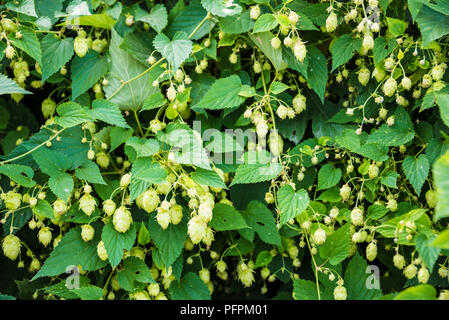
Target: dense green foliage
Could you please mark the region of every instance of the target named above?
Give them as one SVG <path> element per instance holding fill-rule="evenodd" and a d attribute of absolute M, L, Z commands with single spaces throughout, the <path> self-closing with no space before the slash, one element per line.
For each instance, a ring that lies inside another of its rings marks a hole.
<path fill-rule="evenodd" d="M 449 92 L 447 66 L 449 47 L 449 5 L 443 0 L 176 0 L 167 1 L 67 0 L 16 0 L 0 2 L 0 148 L 0 239 L 3 253 L 0 257 L 0 298 L 43 299 L 257 299 L 449 299 L 448 265 L 449 247 Z"/>

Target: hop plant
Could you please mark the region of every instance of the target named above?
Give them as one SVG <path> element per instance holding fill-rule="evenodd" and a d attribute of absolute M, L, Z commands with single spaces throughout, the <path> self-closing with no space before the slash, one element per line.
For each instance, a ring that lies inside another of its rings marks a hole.
<path fill-rule="evenodd" d="M 345 287 L 340 285 L 336 287 L 335 288 L 333 293 L 335 301 L 336 300 L 346 300 L 347 296 L 347 291 Z"/>
<path fill-rule="evenodd" d="M 331 12 L 326 20 L 326 31 L 330 33 L 331 32 L 335 31 L 338 25 L 338 19 L 337 15 L 333 12 Z"/>
<path fill-rule="evenodd" d="M 293 106 L 294 109 L 296 114 L 300 114 L 302 112 L 306 109 L 306 97 L 300 93 L 298 93 L 294 98 L 292 102 Z"/>
<path fill-rule="evenodd" d="M 49 245 L 52 239 L 52 235 L 51 231 L 49 227 L 43 227 L 39 230 L 38 234 L 38 238 L 40 243 L 42 243 L 45 247 Z"/>
<path fill-rule="evenodd" d="M 80 199 L 79 206 L 80 210 L 84 212 L 85 214 L 89 216 L 95 211 L 96 205 L 96 201 L 94 197 L 90 194 L 84 194 Z"/>
<path fill-rule="evenodd" d="M 390 76 L 385 82 L 383 86 L 383 92 L 386 96 L 391 97 L 396 91 L 397 87 L 397 83 L 395 79 L 391 77 Z"/>
<path fill-rule="evenodd" d="M 298 40 L 295 44 L 293 48 L 294 56 L 295 54 L 296 59 L 302 63 L 303 63 L 305 58 L 307 54 L 307 49 L 304 43 L 300 40 Z"/>
<path fill-rule="evenodd" d="M 124 233 L 129 230 L 130 227 L 133 221 L 131 214 L 131 213 L 126 207 L 122 206 L 121 206 L 115 210 L 113 217 L 113 223 L 115 230 L 121 233 Z"/>
<path fill-rule="evenodd" d="M 377 256 L 377 246 L 374 242 L 370 242 L 367 247 L 366 250 L 366 256 L 368 261 L 373 261 Z"/>
<path fill-rule="evenodd" d="M 77 36 L 74 40 L 74 50 L 77 55 L 82 58 L 83 57 L 87 54 L 89 47 L 88 39 L 85 39 L 87 38 L 81 36 Z"/>
<path fill-rule="evenodd" d="M 9 191 L 4 199 L 4 201 L 6 209 L 13 211 L 17 210 L 20 206 L 22 201 L 22 195 L 19 193 L 13 191 Z"/>
<path fill-rule="evenodd" d="M 20 239 L 16 236 L 12 234 L 10 234 L 5 237 L 2 241 L 2 249 L 5 256 L 12 260 L 16 260 L 20 252 L 21 244 Z"/>
<path fill-rule="evenodd" d="M 319 245 L 323 244 L 326 240 L 326 233 L 323 229 L 319 228 L 314 232 L 313 237 L 313 239 L 316 244 Z"/>
<path fill-rule="evenodd" d="M 257 5 L 253 6 L 252 6 L 250 10 L 250 18 L 254 20 L 257 20 L 259 18 L 261 11 L 259 6 Z"/>
<path fill-rule="evenodd" d="M 109 216 L 110 216 L 114 213 L 116 209 L 116 205 L 114 201 L 110 199 L 103 201 L 103 211 Z"/>
<path fill-rule="evenodd" d="M 106 261 L 108 259 L 108 255 L 103 241 L 100 241 L 97 246 L 97 252 L 98 256 L 101 260 Z"/>
<path fill-rule="evenodd" d="M 351 211 L 351 222 L 356 226 L 362 226 L 364 222 L 363 213 L 361 209 L 357 207 Z"/>
<path fill-rule="evenodd" d="M 81 226 L 81 236 L 84 241 L 87 242 L 93 239 L 95 231 L 95 230 L 91 225 L 87 224 Z"/>
<path fill-rule="evenodd" d="M 271 153 L 275 156 L 279 156 L 282 152 L 284 143 L 282 138 L 277 131 L 273 130 L 272 130 L 269 136 L 268 142 Z"/>
<path fill-rule="evenodd" d="M 250 287 L 253 283 L 255 281 L 254 274 L 254 270 L 251 269 L 247 264 L 242 261 L 238 264 L 237 268 L 238 278 L 242 283 L 245 287 Z"/>

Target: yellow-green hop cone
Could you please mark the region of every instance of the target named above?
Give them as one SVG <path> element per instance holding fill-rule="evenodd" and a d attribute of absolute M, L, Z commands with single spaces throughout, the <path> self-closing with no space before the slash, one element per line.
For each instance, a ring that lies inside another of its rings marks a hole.
<path fill-rule="evenodd" d="M 429 207 L 431 208 L 435 208 L 437 204 L 438 200 L 437 196 L 437 192 L 434 190 L 428 190 L 425 195 L 426 201 Z"/>
<path fill-rule="evenodd" d="M 366 249 L 366 256 L 368 261 L 373 261 L 377 256 L 377 246 L 374 242 L 370 242 Z"/>
<path fill-rule="evenodd" d="M 345 287 L 340 285 L 336 287 L 335 288 L 333 293 L 335 301 L 336 300 L 346 300 L 347 296 L 347 291 Z"/>
<path fill-rule="evenodd" d="M 22 199 L 22 195 L 13 191 L 9 191 L 6 195 L 4 201 L 6 209 L 13 211 L 17 210 L 20 206 Z"/>
<path fill-rule="evenodd" d="M 101 260 L 106 261 L 108 259 L 108 255 L 103 241 L 100 241 L 97 246 L 97 253 L 98 255 Z"/>
<path fill-rule="evenodd" d="M 12 260 L 15 260 L 18 256 L 20 252 L 21 245 L 20 243 L 20 239 L 16 236 L 12 234 L 10 234 L 3 239 L 2 244 L 2 249 L 5 256 Z"/>
<path fill-rule="evenodd" d="M 93 239 L 95 233 L 95 229 L 90 225 L 86 224 L 81 226 L 81 236 L 83 240 L 83 241 L 87 242 Z"/>
<path fill-rule="evenodd" d="M 96 201 L 94 197 L 92 195 L 88 194 L 84 194 L 80 199 L 79 203 L 79 207 L 86 215 L 90 216 L 95 210 L 96 205 Z"/>
<path fill-rule="evenodd" d="M 132 223 L 133 222 L 131 213 L 126 207 L 122 206 L 121 206 L 114 212 L 113 219 L 113 223 L 115 230 L 119 232 L 124 233 L 128 231 Z"/>
<path fill-rule="evenodd" d="M 47 118 L 51 117 L 54 113 L 56 109 L 56 102 L 51 99 L 52 98 L 47 98 L 42 102 L 41 107 L 42 113 L 45 118 Z"/>
<path fill-rule="evenodd" d="M 50 243 L 52 239 L 52 235 L 51 231 L 49 227 L 44 227 L 39 230 L 38 235 L 39 242 L 43 244 L 45 247 Z"/>

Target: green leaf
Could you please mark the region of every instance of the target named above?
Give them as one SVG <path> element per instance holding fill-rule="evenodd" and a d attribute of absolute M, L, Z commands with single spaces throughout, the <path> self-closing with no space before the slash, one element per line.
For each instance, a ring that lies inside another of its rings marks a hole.
<path fill-rule="evenodd" d="M 106 251 L 108 255 L 108 259 L 112 267 L 115 268 L 119 264 L 122 259 L 125 250 L 130 250 L 134 244 L 136 239 L 136 226 L 134 222 L 128 231 L 124 233 L 119 232 L 115 230 L 112 220 L 104 226 L 101 235 L 101 239 L 103 240 Z"/>
<path fill-rule="evenodd" d="M 173 66 L 173 70 L 177 70 L 182 64 L 190 55 L 192 51 L 193 45 L 192 41 L 190 40 L 185 32 L 176 32 L 171 41 L 168 37 L 161 33 L 157 35 L 153 41 L 153 44 L 157 51 L 160 52 L 163 57 Z"/>
<path fill-rule="evenodd" d="M 92 114 L 91 110 L 78 104 L 74 102 L 66 102 L 58 106 L 56 110 L 59 116 L 56 120 L 57 124 L 64 128 L 68 128 L 71 127 L 76 126 L 85 122 L 94 121 L 95 119 Z"/>
<path fill-rule="evenodd" d="M 167 171 L 156 162 L 154 164 L 150 158 L 142 158 L 136 160 L 133 165 L 131 172 L 131 176 L 130 195 L 131 201 L 134 201 L 138 196 L 149 188 L 153 184 L 160 184 L 164 182 L 167 176 Z"/>
<path fill-rule="evenodd" d="M 3 233 L 5 234 L 9 234 L 12 229 L 12 234 L 15 234 L 22 229 L 25 225 L 31 218 L 33 215 L 33 210 L 29 207 L 23 207 L 16 210 L 13 214 L 9 214 L 6 218 L 6 222 L 3 225 Z"/>
<path fill-rule="evenodd" d="M 407 128 L 397 125 L 391 127 L 386 124 L 383 124 L 369 136 L 366 143 L 370 143 L 377 144 L 384 146 L 391 146 L 398 147 L 401 145 L 406 144 L 411 141 L 414 137 L 414 133 Z"/>
<path fill-rule="evenodd" d="M 271 93 L 276 95 L 281 93 L 290 88 L 286 85 L 280 82 L 276 81 L 272 83 L 271 88 Z"/>
<path fill-rule="evenodd" d="M 55 295 L 56 296 L 66 299 L 76 299 L 80 297 L 74 293 L 73 289 L 68 289 L 67 286 L 68 282 L 67 279 L 65 279 L 53 285 L 47 287 L 43 289 L 46 293 Z M 86 277 L 82 276 L 79 277 L 79 282 L 80 288 L 88 285 L 90 280 Z"/>
<path fill-rule="evenodd" d="M 83 300 L 99 300 L 103 297 L 103 293 L 104 293 L 103 289 L 99 287 L 91 285 L 90 285 L 79 288 L 71 290 L 74 293 L 80 298 Z"/>
<path fill-rule="evenodd" d="M 191 34 L 198 26 L 208 13 L 202 6 L 199 0 L 194 0 L 189 2 L 189 5 L 185 6 L 178 15 L 175 16 L 166 29 L 166 33 L 169 37 L 173 36 L 176 32 L 181 31 Z M 203 23 L 203 24 L 190 39 L 196 40 L 200 39 L 210 32 L 216 24 L 210 19 Z"/>
<path fill-rule="evenodd" d="M 418 196 L 421 192 L 422 187 L 428 175 L 430 165 L 426 155 L 422 154 L 416 159 L 411 156 L 407 156 L 402 163 L 402 167 L 405 174 L 407 178 L 412 185 Z"/>
<path fill-rule="evenodd" d="M 15 163 L 29 166 L 36 170 L 38 169 L 38 163 L 34 160 L 36 155 L 43 150 L 47 150 L 57 152 L 56 160 L 65 162 L 69 161 L 71 165 L 70 169 L 74 169 L 84 163 L 87 157 L 87 153 L 89 149 L 89 145 L 81 142 L 83 136 L 83 132 L 80 127 L 74 127 L 66 129 L 59 134 L 60 140 L 54 139 L 52 141 L 52 146 L 49 148 L 36 148 L 54 136 L 54 126 L 47 127 L 43 127 L 39 132 L 35 134 L 28 140 L 22 143 L 18 146 L 8 155 L 7 159 L 11 159 L 20 155 L 21 158 L 14 162 Z M 26 156 L 21 156 L 25 153 L 35 148 L 39 149 Z"/>
<path fill-rule="evenodd" d="M 274 49 L 271 45 L 271 41 L 274 36 L 269 30 L 265 32 L 261 32 L 254 34 L 249 34 L 249 37 L 265 55 L 271 62 L 277 71 L 279 71 L 287 68 L 287 63 L 283 60 L 282 53 L 282 49 Z"/>
<path fill-rule="evenodd" d="M 269 251 L 264 250 L 258 253 L 256 260 L 254 267 L 254 269 L 256 269 L 262 266 L 265 266 L 271 263 L 273 256 Z"/>
<path fill-rule="evenodd" d="M 204 95 L 201 100 L 197 104 L 193 106 L 193 109 L 207 109 L 216 110 L 220 109 L 233 108 L 241 105 L 245 100 L 239 93 L 241 89 L 242 84 L 239 75 L 232 75 L 228 77 L 216 80 L 210 88 Z"/>
<path fill-rule="evenodd" d="M 168 21 L 168 17 L 167 10 L 165 6 L 161 4 L 157 4 L 153 6 L 152 5 L 151 11 L 150 13 L 145 15 L 141 17 L 139 17 L 138 21 L 140 21 L 148 23 L 156 32 L 160 33 L 167 25 Z"/>
<path fill-rule="evenodd" d="M 309 62 L 307 72 L 307 81 L 320 98 L 323 103 L 324 100 L 324 95 L 328 78 L 328 73 L 327 62 L 326 58 L 320 50 L 314 47 L 311 47 L 308 53 L 309 57 Z"/>
<path fill-rule="evenodd" d="M 166 128 L 166 133 L 158 132 L 158 139 L 162 142 L 173 146 L 174 158 L 175 162 L 182 164 L 193 165 L 207 170 L 211 170 L 209 159 L 205 149 L 203 147 L 201 138 L 199 134 L 188 126 L 184 124 L 174 123 L 170 123 Z"/>
<path fill-rule="evenodd" d="M 328 163 L 321 167 L 318 173 L 318 186 L 317 190 L 329 189 L 330 188 L 334 186 L 340 181 L 342 174 L 342 172 L 340 168 L 335 168 L 332 164 Z"/>
<path fill-rule="evenodd" d="M 304 211 L 307 207 L 309 203 L 309 197 L 307 191 L 301 189 L 296 192 L 290 185 L 284 185 L 278 190 L 277 195 L 277 200 L 280 211 L 280 221 L 281 225 L 286 224 L 289 220 L 293 219 Z"/>
<path fill-rule="evenodd" d="M 320 256 L 324 259 L 329 259 L 329 262 L 333 265 L 337 265 L 348 257 L 350 253 L 351 241 L 351 234 L 349 229 L 350 225 L 346 224 L 335 231 L 328 237 L 327 236 L 326 242 L 319 247 Z"/>
<path fill-rule="evenodd" d="M 265 164 L 242 164 L 238 166 L 235 177 L 230 185 L 231 186 L 238 184 L 246 184 L 272 180 L 278 176 L 282 170 L 282 165 L 278 163 L 274 163 L 270 162 Z"/>
<path fill-rule="evenodd" d="M 1 166 L 0 167 L 0 174 L 6 175 L 10 180 L 15 182 L 20 185 L 28 188 L 32 188 L 37 184 L 32 179 L 34 175 L 34 171 L 30 167 L 21 165 L 11 164 L 6 164 Z"/>
<path fill-rule="evenodd" d="M 432 243 L 433 246 L 443 249 L 449 249 L 449 230 L 445 230 L 438 235 L 438 236 Z"/>
<path fill-rule="evenodd" d="M 293 279 L 293 293 L 294 299 L 299 300 L 318 300 L 317 285 L 313 282 L 308 280 L 298 279 Z"/>
<path fill-rule="evenodd" d="M 257 20 L 254 25 L 253 32 L 253 33 L 269 31 L 275 28 L 278 24 L 278 23 L 273 14 L 267 14 L 262 14 Z"/>
<path fill-rule="evenodd" d="M 14 80 L 7 77 L 6 75 L 0 74 L 0 95 L 9 94 L 19 93 L 24 94 L 30 94 L 32 93 L 20 87 Z"/>
<path fill-rule="evenodd" d="M 266 206 L 261 203 L 257 201 L 253 200 L 248 204 L 246 209 L 243 215 L 246 221 L 247 225 L 257 233 L 261 240 L 269 244 L 281 246 L 281 241 L 279 233 L 276 227 L 276 223 L 272 213 Z"/>
<path fill-rule="evenodd" d="M 155 68 L 143 75 L 142 75 L 147 69 L 145 65 L 135 59 L 124 50 L 120 49 L 120 44 L 123 38 L 112 28 L 112 35 L 109 50 L 111 58 L 111 68 L 107 76 L 109 83 L 104 89 L 105 94 L 108 100 L 118 105 L 121 110 L 128 110 L 137 111 L 142 107 L 147 97 L 154 93 L 160 90 L 152 86 L 152 82 L 159 76 L 160 69 Z M 122 86 L 123 81 L 130 81 Z M 134 77 L 140 77 L 131 81 Z"/>
<path fill-rule="evenodd" d="M 87 182 L 97 184 L 101 184 L 105 185 L 106 183 L 103 178 L 99 169 L 98 165 L 91 161 L 85 161 L 81 167 L 76 169 L 75 171 L 75 175 L 76 175 L 78 179 L 86 180 Z"/>
<path fill-rule="evenodd" d="M 235 15 L 218 18 L 220 27 L 223 32 L 229 34 L 240 34 L 245 33 L 251 30 L 254 25 L 254 21 L 250 17 L 250 11 L 244 11 L 243 13 L 237 16 Z"/>
<path fill-rule="evenodd" d="M 414 20 L 416 20 L 416 18 L 424 3 L 424 0 L 408 0 L 408 8 L 410 12 L 413 19 Z"/>
<path fill-rule="evenodd" d="M 144 261 L 134 256 L 130 256 L 123 261 L 123 270 L 127 272 L 131 275 L 132 279 L 138 282 L 145 283 L 155 283 L 149 268 Z"/>
<path fill-rule="evenodd" d="M 397 45 L 397 43 L 395 38 L 391 39 L 388 41 L 383 37 L 376 37 L 374 44 L 373 53 L 374 57 L 374 61 L 376 65 L 382 62 L 387 56 L 391 54 L 391 53 Z"/>
<path fill-rule="evenodd" d="M 21 26 L 17 29 L 22 35 L 21 39 L 16 38 L 14 32 L 9 33 L 8 37 L 12 44 L 16 47 L 22 50 L 27 53 L 27 54 L 41 65 L 42 65 L 42 55 L 41 46 L 35 32 L 31 29 Z"/>
<path fill-rule="evenodd" d="M 388 29 L 391 34 L 395 37 L 398 37 L 404 34 L 406 29 L 408 25 L 407 22 L 404 21 L 399 19 L 387 17 Z"/>
<path fill-rule="evenodd" d="M 174 282 L 169 288 L 170 295 L 173 300 L 210 300 L 210 293 L 208 288 L 204 282 L 200 279 L 198 275 L 192 272 L 188 272 L 179 282 Z"/>
<path fill-rule="evenodd" d="M 424 5 L 415 20 L 417 21 L 420 30 L 422 35 L 423 46 L 425 47 L 429 45 L 432 41 L 440 38 L 449 33 L 449 17 L 446 15 L 430 8 L 428 5 Z"/>
<path fill-rule="evenodd" d="M 449 94 L 435 92 L 437 93 L 433 93 L 435 97 L 437 103 L 439 107 L 441 118 L 445 125 L 449 127 Z"/>
<path fill-rule="evenodd" d="M 381 183 L 386 186 L 390 188 L 394 188 L 397 189 L 397 179 L 400 175 L 397 172 L 393 171 L 389 171 L 382 175 L 381 178 Z"/>
<path fill-rule="evenodd" d="M 110 136 L 111 144 L 109 152 L 111 152 L 121 145 L 125 143 L 133 134 L 133 130 L 132 129 L 128 130 L 123 128 L 117 127 L 112 127 L 110 132 Z"/>
<path fill-rule="evenodd" d="M 6 5 L 7 8 L 12 11 L 34 17 L 37 17 L 36 12 L 35 5 L 35 1 L 33 0 L 21 0 L 23 1 L 11 2 L 7 2 Z"/>
<path fill-rule="evenodd" d="M 331 48 L 332 54 L 332 71 L 333 71 L 350 60 L 353 56 L 355 51 L 359 51 L 361 47 L 362 43 L 361 39 L 359 38 L 354 39 L 350 34 L 344 34 L 336 39 Z"/>
<path fill-rule="evenodd" d="M 437 197 L 438 201 L 435 209 L 435 213 L 433 219 L 435 223 L 442 218 L 449 217 L 449 150 L 444 155 L 439 158 L 434 164 L 433 169 L 433 175 L 435 187 L 437 193 Z"/>
<path fill-rule="evenodd" d="M 439 256 L 441 249 L 432 245 L 432 244 L 437 238 L 436 234 L 426 232 L 422 232 L 417 235 L 415 239 L 416 247 L 420 256 L 423 260 L 430 273 L 432 273 L 435 264 Z"/>
<path fill-rule="evenodd" d="M 33 213 L 42 218 L 48 218 L 52 220 L 55 219 L 54 211 L 53 210 L 50 204 L 45 200 L 40 200 L 36 206 L 34 207 L 33 208 Z"/>
<path fill-rule="evenodd" d="M 373 300 L 379 297 L 382 293 L 381 289 L 372 288 L 368 288 L 367 284 L 371 284 L 368 278 L 375 279 L 379 280 L 378 277 L 367 269 L 368 265 L 365 259 L 357 252 L 350 261 L 346 269 L 344 277 L 344 285 L 347 290 L 347 300 Z"/>
<path fill-rule="evenodd" d="M 235 15 L 241 12 L 243 8 L 239 5 L 234 3 L 229 4 L 229 2 L 224 0 L 201 0 L 201 3 L 206 10 L 216 16 L 222 17 Z"/>
<path fill-rule="evenodd" d="M 56 195 L 63 200 L 67 202 L 72 191 L 74 187 L 74 182 L 72 176 L 67 173 L 61 172 L 57 172 L 59 173 L 52 174 L 48 182 L 51 191 Z"/>
<path fill-rule="evenodd" d="M 427 284 L 423 284 L 421 285 L 420 285 L 408 288 L 401 292 L 396 296 L 395 295 L 394 300 L 436 300 L 436 293 L 437 295 L 436 289 L 432 286 Z"/>
<path fill-rule="evenodd" d="M 156 109 L 161 107 L 167 103 L 168 102 L 163 95 L 159 92 L 158 92 L 151 95 L 146 99 L 142 108 L 141 111 Z"/>
<path fill-rule="evenodd" d="M 141 227 L 138 234 L 138 243 L 141 245 L 145 245 L 149 243 L 151 239 L 150 236 L 149 232 L 144 223 L 141 223 Z"/>
<path fill-rule="evenodd" d="M 401 228 L 400 221 L 404 220 L 405 221 L 415 221 L 421 218 L 425 214 L 426 210 L 424 209 L 413 209 L 413 210 L 384 222 L 384 223 L 376 228 L 376 231 L 380 233 L 383 236 L 389 238 L 397 238 L 399 244 L 406 244 L 410 245 L 410 241 L 406 240 L 407 232 L 406 228 Z M 398 233 L 398 229 L 402 230 Z"/>
<path fill-rule="evenodd" d="M 129 147 L 133 148 L 136 152 L 136 156 L 137 158 L 148 157 L 158 153 L 160 150 L 160 144 L 157 140 L 153 139 L 140 138 L 135 136 L 129 138 L 126 142 L 125 148 Z"/>
<path fill-rule="evenodd" d="M 149 231 L 152 239 L 159 251 L 161 255 L 162 259 L 167 267 L 171 266 L 181 254 L 184 247 L 184 243 L 187 237 L 187 223 L 189 219 L 188 216 L 190 215 L 183 209 L 183 217 L 181 222 L 175 225 L 171 224 L 164 230 L 159 224 L 156 219 L 155 215 L 151 215 L 149 219 Z"/>
<path fill-rule="evenodd" d="M 368 217 L 374 220 L 377 220 L 381 218 L 386 215 L 389 211 L 389 209 L 384 206 L 380 205 L 370 205 L 368 209 Z"/>
<path fill-rule="evenodd" d="M 247 224 L 241 213 L 229 205 L 222 203 L 218 203 L 214 205 L 213 214 L 213 218 L 210 223 L 210 226 L 214 228 L 215 230 L 220 231 L 235 230 L 239 229 L 248 228 Z"/>
<path fill-rule="evenodd" d="M 222 188 L 227 189 L 226 185 L 222 179 L 218 174 L 218 173 L 214 171 L 210 171 L 200 168 L 199 168 L 193 173 L 192 173 L 191 177 L 193 180 L 195 182 L 202 185 L 209 186 L 217 188 Z"/>
<path fill-rule="evenodd" d="M 63 237 L 57 246 L 53 250 L 41 268 L 32 280 L 42 277 L 49 277 L 58 275 L 66 272 L 66 267 L 80 265 L 84 271 L 94 271 L 102 268 L 107 264 L 99 258 L 97 254 L 97 245 L 100 240 L 101 233 L 98 225 L 93 225 L 95 229 L 94 238 L 86 243 L 81 237 L 81 227 L 72 227 Z"/>
<path fill-rule="evenodd" d="M 103 13 L 98 13 L 100 14 L 95 14 L 80 16 L 76 17 L 74 21 L 73 21 L 69 19 L 66 20 L 66 25 L 73 25 L 71 24 L 86 26 L 92 26 L 98 28 L 107 29 L 111 29 L 112 27 L 116 22 L 110 15 Z"/>
<path fill-rule="evenodd" d="M 98 120 L 100 120 L 109 124 L 124 128 L 131 128 L 126 122 L 118 106 L 111 102 L 103 99 L 95 99 L 92 104 L 92 110 L 91 114 Z"/>
<path fill-rule="evenodd" d="M 78 57 L 80 56 L 75 56 L 71 63 L 72 95 L 72 101 L 74 100 L 92 87 L 102 77 L 108 72 L 109 66 L 106 56 L 101 56 L 96 52 L 91 50 L 82 58 Z M 105 92 L 107 87 L 108 89 L 111 83 L 105 88 Z M 112 53 L 112 47 L 111 50 Z"/>
<path fill-rule="evenodd" d="M 58 38 L 53 34 L 47 34 L 42 40 L 41 45 L 43 58 L 42 59 L 42 64 L 41 68 L 42 72 L 42 81 L 46 80 L 55 73 L 61 69 L 65 65 L 69 62 L 72 57 L 74 53 L 74 49 L 73 38 L 69 37 L 62 39 Z"/>

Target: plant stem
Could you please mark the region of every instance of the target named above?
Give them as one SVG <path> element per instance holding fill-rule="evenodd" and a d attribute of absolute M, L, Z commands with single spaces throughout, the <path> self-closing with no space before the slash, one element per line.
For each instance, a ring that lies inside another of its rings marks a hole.
<path fill-rule="evenodd" d="M 30 150 L 25 153 L 11 159 L 10 159 L 0 162 L 0 165 L 3 165 L 7 163 L 12 162 L 21 158 L 29 154 L 30 154 L 44 145 L 56 138 L 61 132 L 65 130 L 65 128 L 63 128 L 55 133 L 55 135 L 54 135 L 42 143 Z"/>

